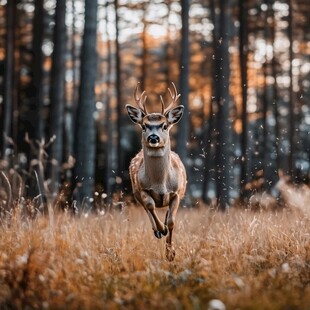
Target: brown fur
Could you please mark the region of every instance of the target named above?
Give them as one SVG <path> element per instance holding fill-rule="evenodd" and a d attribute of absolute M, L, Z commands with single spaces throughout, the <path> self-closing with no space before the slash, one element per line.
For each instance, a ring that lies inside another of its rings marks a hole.
<path fill-rule="evenodd" d="M 174 84 L 174 94 L 169 90 L 172 100 L 167 109 L 164 109 L 164 104 L 162 99 L 162 113 L 148 113 L 144 104 L 146 99 L 145 90 L 139 97 L 137 93 L 137 87 L 135 93 L 135 99 L 139 108 L 130 105 L 126 105 L 129 116 L 131 120 L 142 128 L 142 149 L 132 160 L 130 164 L 130 174 L 133 192 L 135 198 L 145 209 L 149 217 L 154 233 L 157 238 L 167 235 L 166 244 L 166 256 L 169 261 L 173 260 L 175 256 L 175 252 L 172 246 L 172 232 L 174 228 L 176 214 L 179 206 L 180 200 L 184 197 L 186 186 L 186 171 L 178 155 L 171 151 L 169 131 L 173 125 L 177 123 L 182 117 L 184 109 L 182 105 L 172 108 L 173 105 L 179 97 Z M 161 208 L 168 207 L 165 220 L 163 223 L 157 215 L 156 208 Z"/>

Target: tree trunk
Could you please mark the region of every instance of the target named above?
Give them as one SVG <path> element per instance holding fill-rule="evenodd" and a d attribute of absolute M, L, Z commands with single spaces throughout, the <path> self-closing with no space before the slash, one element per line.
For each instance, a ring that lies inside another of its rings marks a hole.
<path fill-rule="evenodd" d="M 114 0 L 115 10 L 115 16 L 116 36 L 115 40 L 116 48 L 115 54 L 116 60 L 116 83 L 117 117 L 117 144 L 116 142 L 117 166 L 116 177 L 122 178 L 123 175 L 124 163 L 123 153 L 121 145 L 122 138 L 123 118 L 122 116 L 123 114 L 122 104 L 123 105 L 122 99 L 121 86 L 121 63 L 120 54 L 119 31 L 119 27 L 118 4 L 118 0 Z M 117 188 L 118 190 L 121 188 Z"/>
<path fill-rule="evenodd" d="M 263 134 L 264 138 L 263 147 L 263 153 L 264 185 L 264 189 L 269 193 L 274 186 L 278 179 L 277 174 L 276 161 L 274 160 L 272 155 L 277 152 L 276 143 L 277 134 L 276 127 L 271 126 L 268 117 L 274 117 L 276 120 L 276 115 L 273 107 L 275 100 L 275 84 L 270 83 L 274 73 L 273 69 L 274 54 L 271 60 L 266 53 L 265 62 L 263 66 L 265 82 L 264 88 L 263 119 Z M 274 39 L 273 19 L 274 13 L 272 7 L 272 0 L 266 0 L 268 7 L 266 14 L 265 31 L 265 35 L 266 41 L 272 43 Z"/>
<path fill-rule="evenodd" d="M 95 106 L 95 92 L 94 92 L 97 68 L 96 67 L 97 60 L 96 45 L 97 19 L 97 0 L 85 0 L 85 22 L 83 40 L 81 52 L 81 76 L 79 91 L 79 100 L 75 125 L 75 149 L 76 161 L 74 177 L 74 181 L 76 185 L 75 192 L 75 196 L 79 207 L 89 207 L 93 196 L 94 184 L 95 148 L 95 122 L 94 118 Z"/>
<path fill-rule="evenodd" d="M 170 74 L 171 70 L 170 65 L 171 58 L 170 53 L 170 47 L 171 43 L 170 34 L 170 28 L 171 28 L 170 24 L 169 19 L 171 12 L 171 4 L 170 0 L 168 0 L 167 2 L 166 0 L 167 10 L 167 32 L 165 41 L 164 45 L 165 55 L 165 60 L 164 58 L 165 64 L 163 69 L 164 71 L 165 79 L 165 83 L 168 89 L 169 86 L 170 88 Z"/>
<path fill-rule="evenodd" d="M 265 62 L 263 66 L 264 74 L 264 84 L 263 107 L 263 144 L 262 151 L 264 179 L 264 190 L 270 193 L 273 183 L 273 178 L 272 178 L 274 171 L 272 164 L 271 154 L 272 150 L 272 142 L 271 138 L 272 135 L 270 125 L 269 127 L 268 117 L 270 109 L 270 105 L 273 101 L 273 95 L 271 87 L 268 83 L 268 77 L 270 73 L 270 67 L 266 56 Z"/>
<path fill-rule="evenodd" d="M 51 190 L 52 194 L 57 194 L 60 181 L 61 166 L 63 162 L 63 140 L 64 118 L 65 94 L 65 73 L 66 41 L 66 27 L 65 22 L 66 0 L 57 0 L 55 15 L 54 42 L 54 49 L 52 59 L 51 79 L 50 98 L 50 120 L 49 125 L 50 131 L 49 135 L 56 138 L 51 145 L 50 156 L 51 164 L 50 168 Z"/>
<path fill-rule="evenodd" d="M 146 17 L 147 11 L 146 13 L 147 6 L 144 2 L 143 7 L 143 15 L 142 19 L 143 29 L 141 34 L 142 42 L 142 53 L 141 72 L 141 77 L 139 83 L 140 81 L 140 88 L 142 91 L 145 90 L 147 77 L 147 31 L 147 24 Z"/>
<path fill-rule="evenodd" d="M 107 63 L 107 73 L 106 71 L 107 76 L 106 80 L 107 85 L 106 104 L 106 129 L 108 134 L 108 138 L 107 140 L 105 153 L 106 153 L 104 186 L 105 191 L 108 196 L 108 203 L 111 204 L 112 200 L 112 195 L 114 184 L 112 181 L 113 177 L 113 155 L 115 147 L 115 142 L 113 137 L 113 133 L 114 125 L 112 121 L 111 91 L 112 85 L 111 81 L 112 75 L 112 54 L 111 41 L 109 37 L 109 32 L 107 27 L 106 31 L 107 41 L 108 39 L 107 46 L 107 52 L 108 56 Z M 108 1 L 106 4 L 106 20 L 108 25 Z"/>
<path fill-rule="evenodd" d="M 33 80 L 35 92 L 35 125 L 34 136 L 30 138 L 40 141 L 44 138 L 44 128 L 42 112 L 43 104 L 43 59 L 42 46 L 43 42 L 44 22 L 44 0 L 35 0 L 35 12 L 33 22 L 33 54 L 34 56 L 33 67 L 34 65 L 33 72 L 34 75 Z"/>
<path fill-rule="evenodd" d="M 224 211 L 229 204 L 229 189 L 230 167 L 230 160 L 229 147 L 231 132 L 231 125 L 229 111 L 229 102 L 230 98 L 229 93 L 229 76 L 230 74 L 228 45 L 229 47 L 229 23 L 230 19 L 229 8 L 229 0 L 220 1 L 220 32 L 218 42 L 219 43 L 216 55 L 217 60 L 219 63 L 217 75 L 219 96 L 218 101 L 218 141 L 216 153 L 216 158 L 217 162 L 216 166 L 217 172 L 217 197 L 219 208 Z"/>
<path fill-rule="evenodd" d="M 205 126 L 206 130 L 204 131 L 205 133 L 204 150 L 205 160 L 205 167 L 203 183 L 202 192 L 202 198 L 205 203 L 209 204 L 211 203 L 211 199 L 209 196 L 209 190 L 211 187 L 212 178 L 214 177 L 213 174 L 212 164 L 213 160 L 212 156 L 214 155 L 213 149 L 212 144 L 213 146 L 212 140 L 213 142 L 213 133 L 215 126 L 215 115 L 213 107 L 214 103 L 212 99 L 211 99 L 209 103 L 210 107 L 209 116 L 205 122 L 208 122 L 208 126 Z"/>
<path fill-rule="evenodd" d="M 293 54 L 293 6 L 292 8 L 293 2 L 290 0 L 288 2 L 289 7 L 288 26 L 288 37 L 290 42 L 289 51 L 289 59 L 290 63 L 289 72 L 290 79 L 289 92 L 289 142 L 290 146 L 288 160 L 288 174 L 291 175 L 293 180 L 295 179 L 295 160 L 294 156 L 295 148 L 295 107 L 293 87 L 293 71 L 292 73 L 293 59 L 294 55 Z"/>
<path fill-rule="evenodd" d="M 239 53 L 240 63 L 241 83 L 242 105 L 242 111 L 241 122 L 242 126 L 241 139 L 241 155 L 240 188 L 240 195 L 242 199 L 245 198 L 246 193 L 245 190 L 245 186 L 248 181 L 248 173 L 247 169 L 248 157 L 248 142 L 247 109 L 247 69 L 248 47 L 248 35 L 247 22 L 248 10 L 247 1 L 239 0 L 239 17 L 240 21 L 239 38 Z"/>
<path fill-rule="evenodd" d="M 77 47 L 76 41 L 79 34 L 76 29 L 77 12 L 76 11 L 75 4 L 76 0 L 71 0 L 70 2 L 69 11 L 72 15 L 72 22 L 70 31 L 71 35 L 67 37 L 68 44 L 67 42 L 68 49 L 66 52 L 69 58 L 72 63 L 71 72 L 72 70 L 72 88 L 71 93 L 65 91 L 65 101 L 63 127 L 63 155 L 64 161 L 68 162 L 69 164 L 65 170 L 64 168 L 62 182 L 70 183 L 72 176 L 72 157 L 74 153 L 74 128 L 78 98 L 79 72 L 79 63 Z M 67 8 L 68 6 L 68 0 L 67 2 Z"/>
<path fill-rule="evenodd" d="M 15 35 L 14 37 L 15 28 L 16 4 L 13 0 L 7 2 L 6 11 L 6 51 L 5 64 L 4 87 L 3 117 L 3 122 L 1 130 L 1 160 L 8 160 L 8 153 L 7 151 L 9 146 L 8 139 L 12 137 L 12 112 L 13 108 L 14 88 L 14 57 Z"/>
<path fill-rule="evenodd" d="M 276 159 L 274 168 L 275 170 L 275 180 L 276 182 L 279 178 L 279 177 L 278 173 L 281 166 L 281 163 L 279 155 L 280 153 L 279 149 L 280 129 L 279 123 L 278 100 L 278 96 L 277 73 L 277 67 L 276 69 L 277 62 L 277 58 L 275 54 L 275 47 L 276 25 L 276 21 L 274 11 L 271 12 L 273 12 L 272 17 L 272 24 L 271 37 L 273 49 L 273 54 L 271 66 L 272 74 L 273 80 L 274 78 L 273 91 L 274 91 L 273 96 L 273 105 L 272 112 L 274 116 L 275 120 L 275 124 L 274 133 L 275 137 L 274 146 L 274 150 Z M 270 8 L 270 10 L 274 10 L 272 8 L 272 1 L 269 2 Z"/>
<path fill-rule="evenodd" d="M 216 176 L 214 174 L 213 164 L 215 156 L 214 147 L 214 133 L 217 128 L 216 109 L 214 109 L 216 102 L 219 97 L 218 92 L 218 84 L 216 78 L 212 79 L 213 92 L 209 103 L 210 105 L 210 113 L 208 119 L 205 121 L 208 121 L 208 126 L 204 126 L 209 129 L 206 134 L 205 143 L 205 166 L 203 186 L 202 195 L 203 201 L 208 204 L 211 203 L 211 197 L 209 197 L 209 191 L 212 185 L 212 179 L 214 180 Z M 218 16 L 216 13 L 216 9 L 215 0 L 211 0 L 210 3 L 211 20 L 212 20 L 214 26 L 212 35 L 213 37 L 213 42 L 212 46 L 213 52 L 213 56 L 215 56 L 218 44 L 217 45 L 218 35 Z M 216 57 L 212 57 L 213 61 L 212 69 L 212 73 L 215 78 L 218 70 L 218 64 L 216 60 Z"/>
<path fill-rule="evenodd" d="M 180 102 L 184 107 L 184 114 L 182 119 L 178 126 L 177 143 L 176 150 L 185 166 L 188 171 L 187 158 L 188 152 L 187 147 L 189 132 L 190 121 L 189 112 L 189 65 L 190 61 L 189 38 L 189 0 L 182 0 L 181 3 L 182 10 L 181 13 L 182 26 L 181 35 L 181 42 L 180 73 L 179 92 L 181 93 Z M 190 176 L 188 172 L 188 176 Z"/>

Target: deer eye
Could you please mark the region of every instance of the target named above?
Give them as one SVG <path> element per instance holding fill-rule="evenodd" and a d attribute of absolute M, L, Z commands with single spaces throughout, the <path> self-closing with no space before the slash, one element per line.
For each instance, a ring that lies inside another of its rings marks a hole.
<path fill-rule="evenodd" d="M 141 126 L 141 127 L 144 132 L 146 131 L 146 127 L 143 123 Z"/>
<path fill-rule="evenodd" d="M 162 127 L 162 130 L 167 130 L 167 124 L 164 123 Z"/>

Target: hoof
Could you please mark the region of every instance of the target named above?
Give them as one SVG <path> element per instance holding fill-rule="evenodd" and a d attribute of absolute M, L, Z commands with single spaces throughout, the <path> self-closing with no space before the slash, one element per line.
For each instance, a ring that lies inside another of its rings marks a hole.
<path fill-rule="evenodd" d="M 174 260 L 175 256 L 175 250 L 171 247 L 173 246 L 166 246 L 166 257 L 169 262 L 172 262 Z"/>
<path fill-rule="evenodd" d="M 165 224 L 165 229 L 162 231 L 161 232 L 162 235 L 165 236 L 168 234 L 168 229 L 166 225 Z"/>
<path fill-rule="evenodd" d="M 159 231 L 154 231 L 154 234 L 156 238 L 161 239 L 163 236 L 161 232 Z"/>
<path fill-rule="evenodd" d="M 165 229 L 162 231 L 155 231 L 154 229 L 154 234 L 156 238 L 161 239 L 162 237 L 167 235 L 168 233 L 168 229 L 166 225 L 165 224 Z"/>

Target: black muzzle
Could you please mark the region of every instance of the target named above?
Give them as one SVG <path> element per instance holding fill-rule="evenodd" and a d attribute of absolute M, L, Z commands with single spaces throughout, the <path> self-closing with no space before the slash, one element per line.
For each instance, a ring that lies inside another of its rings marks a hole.
<path fill-rule="evenodd" d="M 148 143 L 153 144 L 159 143 L 160 139 L 159 136 L 158 136 L 155 134 L 151 134 L 147 139 Z"/>

